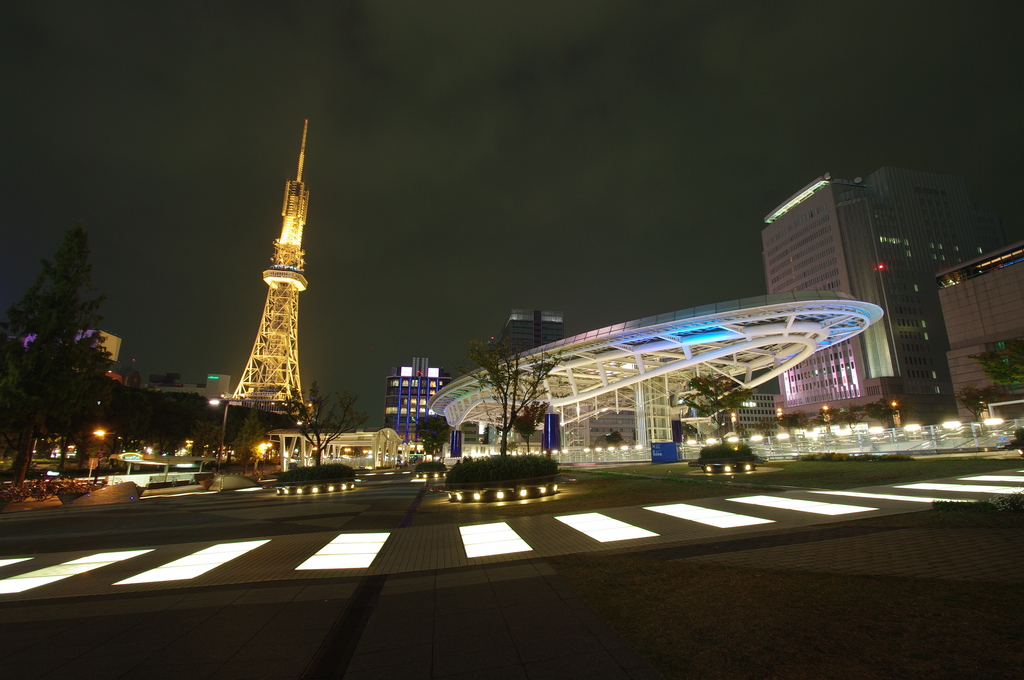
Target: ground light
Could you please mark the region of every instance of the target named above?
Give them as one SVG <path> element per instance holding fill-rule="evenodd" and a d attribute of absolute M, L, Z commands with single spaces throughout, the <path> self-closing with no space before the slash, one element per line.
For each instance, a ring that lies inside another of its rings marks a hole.
<path fill-rule="evenodd" d="M 320 550 L 297 567 L 296 570 L 338 569 L 368 568 L 390 535 L 389 533 L 346 533 L 338 536 Z"/>
<path fill-rule="evenodd" d="M 748 526 L 760 524 L 773 523 L 773 520 L 766 519 L 717 510 L 686 504 L 672 504 L 674 505 L 644 507 L 645 510 L 651 511 L 719 528 L 730 528 Z"/>
<path fill-rule="evenodd" d="M 577 515 L 557 516 L 555 519 L 599 542 L 607 542 L 659 536 L 658 534 L 612 518 L 599 513 L 586 513 Z"/>
<path fill-rule="evenodd" d="M 234 559 L 269 542 L 268 540 L 263 540 L 220 544 L 209 547 L 159 567 L 146 571 L 114 584 L 121 585 L 186 580 L 192 579 Z"/>
<path fill-rule="evenodd" d="M 818 502 L 772 496 L 751 496 L 747 497 L 725 499 L 733 502 L 812 513 L 831 516 L 879 510 L 875 508 Z"/>
<path fill-rule="evenodd" d="M 509 527 L 506 522 L 477 525 L 459 527 L 466 553 L 468 558 L 532 551 L 531 547 Z"/>
<path fill-rule="evenodd" d="M 71 576 L 89 571 L 138 556 L 152 551 L 152 548 L 143 550 L 108 552 L 92 555 L 6 579 L 0 580 L 0 594 L 18 593 L 67 578 Z"/>

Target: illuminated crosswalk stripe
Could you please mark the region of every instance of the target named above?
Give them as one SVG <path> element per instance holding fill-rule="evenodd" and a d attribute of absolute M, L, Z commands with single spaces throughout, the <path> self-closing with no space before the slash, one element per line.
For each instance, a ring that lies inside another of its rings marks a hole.
<path fill-rule="evenodd" d="M 841 504 L 829 503 L 770 496 L 752 496 L 748 497 L 732 498 L 726 499 L 730 501 L 761 506 L 825 515 L 835 515 L 848 514 L 878 510 L 877 508 L 873 508 Z"/>
<path fill-rule="evenodd" d="M 8 565 L 17 563 L 33 559 L 32 557 L 27 557 L 25 558 L 12 558 L 0 559 L 0 567 L 8 566 Z"/>
<path fill-rule="evenodd" d="M 504 522 L 465 526 L 459 528 L 463 543 L 468 558 L 523 552 L 533 550 L 530 546 Z"/>
<path fill-rule="evenodd" d="M 108 552 L 91 555 L 57 565 L 37 570 L 20 575 L 0 580 L 0 594 L 18 593 L 67 578 L 74 575 L 82 573 L 141 555 L 152 551 L 152 548 L 143 550 Z"/>
<path fill-rule="evenodd" d="M 169 563 L 115 583 L 117 585 L 160 582 L 192 579 L 269 542 L 265 540 L 229 543 L 215 545 Z"/>
<path fill-rule="evenodd" d="M 659 536 L 658 534 L 606 516 L 599 513 L 587 513 L 583 514 L 555 517 L 555 519 L 588 536 L 600 542 L 607 542 Z"/>
<path fill-rule="evenodd" d="M 674 504 L 672 505 L 645 507 L 644 509 L 703 524 L 723 528 L 729 528 L 769 523 L 773 524 L 774 520 L 760 518 L 686 504 Z"/>
<path fill-rule="evenodd" d="M 847 496 L 851 497 L 877 499 L 903 501 L 929 503 L 936 501 L 955 501 L 963 499 L 942 498 L 922 497 L 886 494 L 860 492 L 840 491 L 810 491 L 810 493 L 832 495 Z"/>
<path fill-rule="evenodd" d="M 1003 482 L 1016 482 L 1024 485 L 1024 476 L 1018 475 L 1014 476 L 1004 475 L 980 475 L 982 476 L 963 477 L 959 479 L 969 481 Z"/>
<path fill-rule="evenodd" d="M 296 570 L 368 568 L 390 535 L 389 533 L 343 533 L 331 541 L 320 550 L 297 567 Z"/>
<path fill-rule="evenodd" d="M 897 485 L 896 488 L 900 488 L 941 491 L 972 493 L 1004 494 L 1011 493 L 1020 489 L 1019 487 L 955 484 L 943 483 L 915 483 L 917 484 Z"/>

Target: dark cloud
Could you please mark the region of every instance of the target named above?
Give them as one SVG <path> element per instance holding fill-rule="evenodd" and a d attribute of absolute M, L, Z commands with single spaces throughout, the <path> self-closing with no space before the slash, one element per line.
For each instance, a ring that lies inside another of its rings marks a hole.
<path fill-rule="evenodd" d="M 265 2 L 209 3 L 39 2 L 8 6 L 2 30 L 3 145 L 0 270 L 0 305 L 6 307 L 36 276 L 38 258 L 51 256 L 65 228 L 81 218 L 91 232 L 95 285 L 107 295 L 105 326 L 124 337 L 124 351 L 146 374 L 177 370 L 196 380 L 206 370 L 240 375 L 252 343 L 266 289 L 259 277 L 278 231 L 282 183 L 292 175 L 303 117 L 311 120 L 306 176 L 312 199 L 305 239 L 310 287 L 302 297 L 300 345 L 304 380 L 356 391 L 377 418 L 382 378 L 390 367 L 423 355 L 450 368 L 460 362 L 465 340 L 495 334 L 511 306 L 563 309 L 571 332 L 689 306 L 763 293 L 759 234 L 764 214 L 823 171 L 853 178 L 888 164 L 966 176 L 975 197 L 1002 215 L 1010 239 L 1024 238 L 1016 197 L 1021 149 L 1018 27 L 1024 22 L 1018 3 L 900 2 L 539 2 L 510 2 Z"/>

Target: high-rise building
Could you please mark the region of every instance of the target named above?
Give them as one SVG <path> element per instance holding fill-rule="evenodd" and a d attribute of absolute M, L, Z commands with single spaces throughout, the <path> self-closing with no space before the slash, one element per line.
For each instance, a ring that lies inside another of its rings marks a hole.
<path fill-rule="evenodd" d="M 297 178 L 286 183 L 282 213 L 283 221 L 280 238 L 274 241 L 274 255 L 271 267 L 263 272 L 263 279 L 269 287 L 264 310 L 251 354 L 233 397 L 248 402 L 269 404 L 285 400 L 301 392 L 298 353 L 298 295 L 308 287 L 303 273 L 304 255 L 301 245 L 309 195 L 302 180 L 306 134 L 309 123 L 305 121 L 298 161 Z"/>
<path fill-rule="evenodd" d="M 884 167 L 864 179 L 844 180 L 826 174 L 810 183 L 765 217 L 762 235 L 764 264 L 768 294 L 809 289 L 839 290 L 882 307 L 886 316 L 854 339 L 819 351 L 780 378 L 781 400 L 786 408 L 834 406 L 908 396 L 915 421 L 935 422 L 956 412 L 951 378 L 945 355 L 949 348 L 935 281 L 936 272 L 1005 244 L 1000 219 L 971 200 L 964 179 L 940 174 Z"/>
<path fill-rule="evenodd" d="M 384 418 L 384 427 L 394 429 L 404 443 L 417 441 L 416 428 L 418 421 L 428 416 L 427 402 L 439 389 L 452 380 L 450 374 L 438 367 L 429 367 L 427 358 L 413 358 L 411 366 L 393 367 L 386 380 Z"/>
<path fill-rule="evenodd" d="M 1004 349 L 1007 341 L 1024 337 L 1024 249 L 1024 240 L 939 272 L 936 278 L 950 346 L 947 356 L 955 391 L 970 385 L 981 387 L 993 385 L 992 381 L 985 375 L 979 363 L 969 357 L 985 352 Z M 1007 399 L 1019 399 L 1024 386 L 1013 384 L 1000 386 L 1009 394 L 1016 395 Z M 961 406 L 961 416 L 969 416 L 968 412 Z M 1014 415 L 1020 412 L 1019 405 Z"/>
<path fill-rule="evenodd" d="M 565 338 L 564 333 L 563 313 L 559 311 L 537 310 L 513 309 L 501 332 L 496 341 L 497 344 L 503 344 L 507 342 L 514 351 L 523 351 Z"/>

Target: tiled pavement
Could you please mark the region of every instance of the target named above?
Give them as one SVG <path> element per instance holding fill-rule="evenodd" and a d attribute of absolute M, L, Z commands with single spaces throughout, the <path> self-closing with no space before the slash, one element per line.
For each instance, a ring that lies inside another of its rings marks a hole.
<path fill-rule="evenodd" d="M 13 642 L 0 651 L 0 664 L 20 678 L 128 678 L 190 675 L 198 678 L 401 677 L 654 677 L 542 561 L 547 556 L 588 551 L 629 552 L 639 556 L 772 568 L 1004 581 L 1024 581 L 1024 544 L 1013 530 L 948 530 L 827 527 L 831 521 L 925 509 L 929 504 L 881 498 L 872 494 L 919 497 L 984 498 L 985 493 L 899 488 L 861 489 L 862 497 L 830 496 L 803 491 L 771 495 L 775 499 L 832 504 L 813 508 L 847 507 L 849 514 L 823 515 L 716 498 L 687 505 L 771 522 L 725 529 L 636 507 L 605 509 L 599 514 L 657 535 L 601 543 L 549 515 L 507 519 L 507 523 L 528 549 L 515 553 L 469 558 L 456 523 L 396 529 L 417 489 L 397 487 L 377 503 L 355 505 L 358 495 L 329 506 L 270 503 L 258 498 L 226 504 L 213 497 L 167 499 L 150 503 L 195 508 L 237 521 L 291 521 L 253 550 L 188 580 L 121 585 L 115 583 L 231 540 L 116 546 L 152 551 L 19 593 L 0 594 L 0 634 Z M 298 571 L 296 567 L 341 534 L 371 531 L 390 534 L 369 568 Z M 96 550 L 40 554 L 29 560 L 0 566 L 0 589 L 14 577 L 94 555 Z M 948 480 L 944 483 L 1012 485 L 1024 472 L 1011 470 L 1003 481 Z M 31 555 L 1 554 L 2 561 Z"/>

